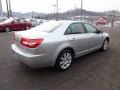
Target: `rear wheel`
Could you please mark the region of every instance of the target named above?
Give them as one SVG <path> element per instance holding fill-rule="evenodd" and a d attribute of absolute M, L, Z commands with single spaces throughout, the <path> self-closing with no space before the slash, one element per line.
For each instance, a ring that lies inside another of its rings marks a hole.
<path fill-rule="evenodd" d="M 72 64 L 74 57 L 73 58 L 73 53 L 69 50 L 65 50 L 61 52 L 58 57 L 56 62 L 55 67 L 58 71 L 64 71 L 68 69 L 69 69 L 69 68 Z"/>
<path fill-rule="evenodd" d="M 102 51 L 106 51 L 108 49 L 108 45 L 109 43 L 108 39 L 105 39 L 103 45 L 101 49 Z"/>
<path fill-rule="evenodd" d="M 5 26 L 5 32 L 10 32 L 11 30 L 11 28 L 7 26 L 6 28 Z"/>
<path fill-rule="evenodd" d="M 31 27 L 28 26 L 26 26 L 25 29 L 27 30 Z"/>

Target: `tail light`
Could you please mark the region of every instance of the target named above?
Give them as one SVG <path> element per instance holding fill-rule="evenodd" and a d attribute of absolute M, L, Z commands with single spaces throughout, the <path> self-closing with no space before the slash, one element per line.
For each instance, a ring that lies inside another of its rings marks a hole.
<path fill-rule="evenodd" d="M 23 38 L 22 37 L 20 41 L 21 45 L 22 45 L 29 48 L 36 48 L 37 47 L 42 43 L 43 39 L 44 38 L 34 39 Z"/>

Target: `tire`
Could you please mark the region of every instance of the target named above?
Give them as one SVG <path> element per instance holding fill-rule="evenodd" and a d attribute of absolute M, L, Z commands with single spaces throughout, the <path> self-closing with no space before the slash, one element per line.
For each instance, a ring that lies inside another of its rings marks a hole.
<path fill-rule="evenodd" d="M 28 26 L 26 26 L 25 29 L 27 30 L 31 27 Z"/>
<path fill-rule="evenodd" d="M 109 42 L 108 39 L 105 39 L 102 46 L 101 50 L 103 51 L 107 51 L 108 49 Z"/>
<path fill-rule="evenodd" d="M 11 30 L 12 29 L 8 26 L 7 26 L 4 28 L 5 32 L 10 32 Z"/>
<path fill-rule="evenodd" d="M 72 64 L 74 58 L 73 53 L 69 50 L 65 49 L 67 50 L 64 50 L 59 54 L 55 64 L 55 69 L 58 71 L 64 71 L 68 69 L 69 69 Z"/>

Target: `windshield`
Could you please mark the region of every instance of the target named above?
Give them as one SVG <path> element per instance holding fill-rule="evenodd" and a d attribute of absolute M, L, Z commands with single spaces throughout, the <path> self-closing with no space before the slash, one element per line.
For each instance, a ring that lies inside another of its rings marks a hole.
<path fill-rule="evenodd" d="M 13 21 L 13 18 L 9 18 L 11 19 L 8 19 L 2 22 L 6 23 L 9 23 Z"/>
<path fill-rule="evenodd" d="M 61 22 L 53 21 L 48 21 L 50 22 L 46 22 L 34 28 L 31 29 L 33 30 L 40 31 L 49 33 L 53 31 L 59 27 L 60 27 L 62 23 Z"/>

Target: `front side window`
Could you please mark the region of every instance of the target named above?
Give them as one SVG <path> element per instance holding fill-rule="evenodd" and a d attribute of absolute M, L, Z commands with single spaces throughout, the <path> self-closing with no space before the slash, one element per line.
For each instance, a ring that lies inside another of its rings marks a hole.
<path fill-rule="evenodd" d="M 15 23 L 19 23 L 21 21 L 19 19 L 15 19 L 14 21 Z"/>
<path fill-rule="evenodd" d="M 67 30 L 66 33 L 69 34 L 77 34 L 84 33 L 84 30 L 81 24 L 82 23 L 73 23 L 75 24 L 71 24 Z"/>
<path fill-rule="evenodd" d="M 97 29 L 93 26 L 89 24 L 86 23 L 84 24 L 86 29 L 88 33 L 96 33 L 97 31 Z"/>

